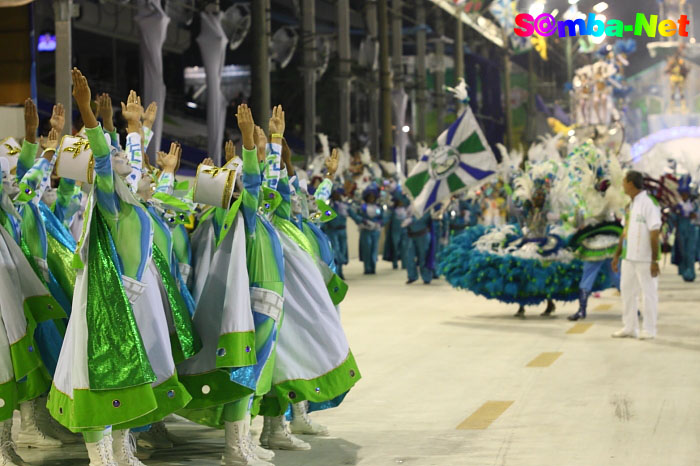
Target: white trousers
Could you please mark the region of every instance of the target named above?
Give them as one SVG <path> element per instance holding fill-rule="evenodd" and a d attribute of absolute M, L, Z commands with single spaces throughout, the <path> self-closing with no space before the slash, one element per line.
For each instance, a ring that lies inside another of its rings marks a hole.
<path fill-rule="evenodd" d="M 641 309 L 643 320 L 643 329 L 652 336 L 656 336 L 656 331 L 658 304 L 658 279 L 651 276 L 651 262 L 643 262 L 623 260 L 621 268 L 621 295 L 624 307 L 622 317 L 625 332 L 638 336 L 639 324 L 637 311 Z"/>

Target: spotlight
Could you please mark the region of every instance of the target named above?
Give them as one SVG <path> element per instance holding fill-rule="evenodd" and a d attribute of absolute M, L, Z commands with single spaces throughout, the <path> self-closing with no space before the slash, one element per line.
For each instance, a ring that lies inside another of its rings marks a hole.
<path fill-rule="evenodd" d="M 408 125 L 404 125 L 402 128 L 402 132 L 405 133 L 411 132 L 410 131 L 410 127 Z"/>
<path fill-rule="evenodd" d="M 607 9 L 608 8 L 608 4 L 605 2 L 600 2 L 593 6 L 593 11 L 597 13 L 601 13 Z"/>
<path fill-rule="evenodd" d="M 545 2 L 543 2 L 537 1 L 531 5 L 528 12 L 534 17 L 536 17 L 543 13 L 545 5 Z"/>
<path fill-rule="evenodd" d="M 192 109 L 196 109 L 198 107 L 196 103 L 191 101 L 188 101 L 186 104 L 187 107 Z"/>

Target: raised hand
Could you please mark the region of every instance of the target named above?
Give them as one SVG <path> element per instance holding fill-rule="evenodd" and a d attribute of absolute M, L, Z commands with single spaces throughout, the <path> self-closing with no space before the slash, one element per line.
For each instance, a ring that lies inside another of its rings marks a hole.
<path fill-rule="evenodd" d="M 151 129 L 157 116 L 157 105 L 155 102 L 151 102 L 147 108 L 143 116 L 143 126 Z"/>
<path fill-rule="evenodd" d="M 25 133 L 25 138 L 28 142 L 32 143 L 36 143 L 36 133 L 39 123 L 38 113 L 36 106 L 31 98 L 27 98 L 24 103 L 24 111 Z"/>
<path fill-rule="evenodd" d="M 325 165 L 328 171 L 327 176 L 328 178 L 333 179 L 337 170 L 339 162 L 339 152 L 337 148 L 334 148 L 330 156 L 325 160 Z"/>
<path fill-rule="evenodd" d="M 233 141 L 229 140 L 228 140 L 225 145 L 225 156 L 226 162 L 228 162 L 235 157 L 235 147 Z"/>
<path fill-rule="evenodd" d="M 56 130 L 60 133 L 63 131 L 65 123 L 65 110 L 63 104 L 59 103 L 53 106 L 52 115 L 50 121 L 51 127 Z"/>
<path fill-rule="evenodd" d="M 257 148 L 257 152 L 258 160 L 262 162 L 266 159 L 266 154 L 267 138 L 263 130 L 259 126 L 255 126 L 255 144 Z"/>
<path fill-rule="evenodd" d="M 87 80 L 77 68 L 73 68 L 72 72 L 73 90 L 73 96 L 79 109 L 83 122 L 86 128 L 94 128 L 98 126 L 97 120 L 91 108 L 91 92 Z"/>
<path fill-rule="evenodd" d="M 282 141 L 277 141 L 277 139 L 281 139 L 283 137 L 285 129 L 285 115 L 282 106 L 278 105 L 273 108 L 271 117 L 269 123 L 270 137 L 273 142 L 279 143 Z"/>
<path fill-rule="evenodd" d="M 122 114 L 127 122 L 129 133 L 135 132 L 137 133 L 141 131 L 141 121 L 144 111 L 141 104 L 141 100 L 134 90 L 131 90 L 127 100 L 127 103 L 121 102 L 122 110 Z"/>
<path fill-rule="evenodd" d="M 254 135 L 255 125 L 250 108 L 245 104 L 238 105 L 237 114 L 237 118 L 239 129 L 241 133 L 244 148 L 251 151 L 255 146 L 255 142 Z"/>
<path fill-rule="evenodd" d="M 44 154 L 44 158 L 50 161 L 53 157 L 59 142 L 60 133 L 55 129 L 51 129 L 48 134 L 47 138 L 42 138 L 41 143 L 45 150 Z"/>
<path fill-rule="evenodd" d="M 108 93 L 104 93 L 97 96 L 96 103 L 97 114 L 103 121 L 104 129 L 108 131 L 114 131 L 113 118 L 113 110 L 111 98 Z"/>
<path fill-rule="evenodd" d="M 212 166 L 212 167 L 216 167 L 216 165 L 212 158 L 206 157 L 202 162 L 203 165 Z"/>
<path fill-rule="evenodd" d="M 158 152 L 157 163 L 164 172 L 175 173 L 179 165 L 182 151 L 181 147 L 179 143 L 173 142 L 170 147 L 168 155 L 163 152 Z"/>

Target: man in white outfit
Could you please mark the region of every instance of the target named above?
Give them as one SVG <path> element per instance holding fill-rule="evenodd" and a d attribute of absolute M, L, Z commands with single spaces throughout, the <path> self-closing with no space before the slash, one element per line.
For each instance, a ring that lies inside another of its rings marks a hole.
<path fill-rule="evenodd" d="M 656 335 L 656 329 L 658 302 L 659 248 L 659 234 L 662 222 L 660 209 L 657 200 L 643 189 L 643 175 L 635 171 L 628 171 L 624 181 L 624 192 L 632 199 L 625 223 L 625 228 L 613 260 L 613 270 L 617 272 L 620 267 L 620 258 L 622 258 L 621 271 L 621 294 L 624 308 L 622 318 L 624 327 L 611 335 L 616 338 L 633 337 L 641 339 L 653 339 Z M 639 333 L 638 309 L 640 296 L 642 301 L 643 329 Z"/>

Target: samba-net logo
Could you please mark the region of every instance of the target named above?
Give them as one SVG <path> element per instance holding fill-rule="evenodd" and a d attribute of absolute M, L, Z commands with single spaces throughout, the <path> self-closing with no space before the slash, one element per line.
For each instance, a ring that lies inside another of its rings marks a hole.
<path fill-rule="evenodd" d="M 649 37 L 656 37 L 657 30 L 662 37 L 670 37 L 677 34 L 682 37 L 688 37 L 687 29 L 689 22 L 686 15 L 681 15 L 678 21 L 667 19 L 660 21 L 657 15 L 645 15 L 637 12 L 634 24 L 624 24 L 622 20 L 610 19 L 605 23 L 596 17 L 595 13 L 590 13 L 586 21 L 581 18 L 557 21 L 551 14 L 541 14 L 534 18 L 531 14 L 521 13 L 516 16 L 514 32 L 521 37 L 529 37 L 535 33 L 543 37 L 551 36 L 556 32 L 560 38 L 576 36 L 584 36 L 591 35 L 595 37 L 600 37 L 604 35 L 611 37 L 623 37 L 624 32 L 633 32 L 636 37 L 645 34 Z"/>

